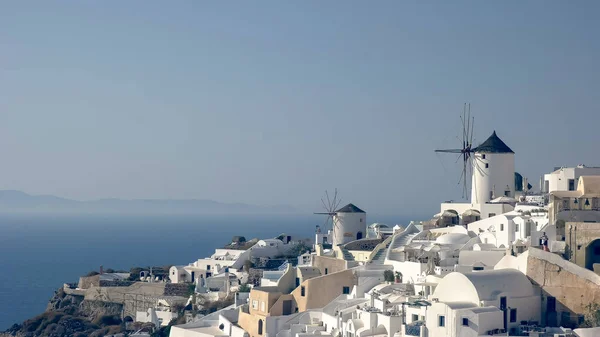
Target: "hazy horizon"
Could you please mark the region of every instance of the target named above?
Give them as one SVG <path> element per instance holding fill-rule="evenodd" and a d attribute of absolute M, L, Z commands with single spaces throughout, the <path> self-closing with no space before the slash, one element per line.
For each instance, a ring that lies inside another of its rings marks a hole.
<path fill-rule="evenodd" d="M 435 155 L 434 148 L 459 147 L 460 116 L 464 102 L 470 102 L 475 120 L 476 144 L 486 139 L 494 130 L 515 152 L 515 167 L 537 190 L 539 177 L 557 166 L 600 165 L 596 147 L 599 142 L 599 59 L 600 3 L 593 1 L 541 1 L 459 2 L 382 1 L 377 3 L 330 1 L 235 3 L 182 1 L 175 4 L 153 1 L 135 2 L 8 2 L 0 4 L 0 138 L 3 161 L 0 189 L 81 200 L 110 199 L 202 199 L 256 205 L 291 205 L 303 210 L 318 211 L 324 191 L 338 188 L 344 204 L 351 202 L 372 214 L 436 214 L 442 200 L 461 200 L 460 167 L 452 156 Z"/>

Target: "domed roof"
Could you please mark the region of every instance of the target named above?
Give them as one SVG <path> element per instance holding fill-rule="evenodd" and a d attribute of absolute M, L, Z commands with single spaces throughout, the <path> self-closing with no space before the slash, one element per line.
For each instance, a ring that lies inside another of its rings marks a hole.
<path fill-rule="evenodd" d="M 446 210 L 440 215 L 443 217 L 458 217 L 458 212 L 454 210 Z"/>
<path fill-rule="evenodd" d="M 463 216 L 479 216 L 481 215 L 479 211 L 475 209 L 469 209 L 462 213 Z"/>
<path fill-rule="evenodd" d="M 389 226 L 385 224 L 379 223 L 374 223 L 369 226 L 371 228 L 389 228 Z"/>
<path fill-rule="evenodd" d="M 448 233 L 442 235 L 436 239 L 436 243 L 445 244 L 465 244 L 471 239 L 469 235 L 461 233 Z"/>
<path fill-rule="evenodd" d="M 473 150 L 474 152 L 493 153 L 513 153 L 515 152 L 511 149 L 497 136 L 495 130 L 492 135 L 485 141 Z"/>

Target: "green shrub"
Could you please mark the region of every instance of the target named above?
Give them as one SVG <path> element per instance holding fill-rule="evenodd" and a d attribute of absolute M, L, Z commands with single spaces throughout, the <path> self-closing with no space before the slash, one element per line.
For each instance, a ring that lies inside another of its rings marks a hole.
<path fill-rule="evenodd" d="M 95 317 L 97 318 L 92 321 L 92 323 L 101 326 L 108 326 L 119 325 L 121 324 L 121 320 L 118 316 L 114 315 L 102 315 L 104 316 Z"/>
<path fill-rule="evenodd" d="M 384 273 L 384 280 L 387 282 L 393 282 L 395 281 L 395 277 L 393 271 L 389 270 L 385 270 Z"/>

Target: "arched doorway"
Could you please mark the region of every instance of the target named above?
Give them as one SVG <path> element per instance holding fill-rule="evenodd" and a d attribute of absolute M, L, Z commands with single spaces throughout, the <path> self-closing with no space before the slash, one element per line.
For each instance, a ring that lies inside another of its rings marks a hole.
<path fill-rule="evenodd" d="M 359 240 L 363 238 L 363 233 L 359 231 L 358 233 L 357 231 L 356 239 Z"/>
<path fill-rule="evenodd" d="M 594 264 L 599 263 L 600 263 L 600 239 L 596 239 L 596 240 L 590 242 L 586 248 L 585 263 L 586 268 L 593 271 L 594 269 Z"/>
<path fill-rule="evenodd" d="M 261 318 L 258 322 L 258 334 L 261 335 L 263 334 L 263 321 Z"/>

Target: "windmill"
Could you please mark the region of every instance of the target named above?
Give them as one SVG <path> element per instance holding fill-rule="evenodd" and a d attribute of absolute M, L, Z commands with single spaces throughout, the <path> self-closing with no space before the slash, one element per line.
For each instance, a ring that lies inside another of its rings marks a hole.
<path fill-rule="evenodd" d="M 330 222 L 331 224 L 331 229 L 335 232 L 338 225 L 333 218 L 336 214 L 336 211 L 339 207 L 341 202 L 341 198 L 339 198 L 337 188 L 336 188 L 332 197 L 331 198 L 328 192 L 329 191 L 325 191 L 325 197 L 321 198 L 322 206 L 325 212 L 317 212 L 313 214 L 322 215 L 327 215 L 326 219 L 323 226 L 325 228 L 329 227 Z"/>
<path fill-rule="evenodd" d="M 474 156 L 471 155 L 474 153 L 473 141 L 474 117 L 471 117 L 470 104 L 465 103 L 463 109 L 463 113 L 461 117 L 462 127 L 462 139 L 461 148 L 453 149 L 438 149 L 434 151 L 437 153 L 447 153 L 458 154 L 456 161 L 457 162 L 462 159 L 463 167 L 461 175 L 458 184 L 463 184 L 463 198 L 467 199 L 468 193 L 468 183 L 467 179 L 471 176 L 474 167 L 483 174 L 483 170 L 480 169 L 477 163 L 473 164 Z"/>

